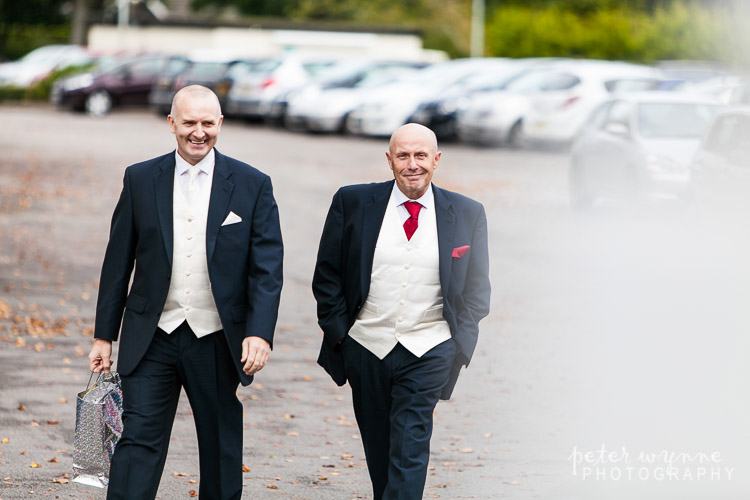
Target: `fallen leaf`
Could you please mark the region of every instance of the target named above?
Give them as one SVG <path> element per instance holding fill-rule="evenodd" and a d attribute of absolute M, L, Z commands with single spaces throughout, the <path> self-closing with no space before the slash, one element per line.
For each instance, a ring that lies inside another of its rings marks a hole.
<path fill-rule="evenodd" d="M 195 497 L 197 496 L 197 492 L 195 490 L 191 490 L 188 492 L 189 496 L 194 497 Z"/>
<path fill-rule="evenodd" d="M 32 427 L 39 427 L 39 423 L 35 421 L 32 421 L 31 424 Z"/>
<path fill-rule="evenodd" d="M 278 486 L 274 485 L 266 485 L 266 488 L 271 489 L 278 489 Z"/>
<path fill-rule="evenodd" d="M 299 433 L 295 431 L 292 431 L 287 433 L 287 436 L 293 436 L 291 437 L 299 436 Z"/>
<path fill-rule="evenodd" d="M 70 478 L 69 474 L 65 473 L 63 474 L 62 474 L 56 477 L 68 479 Z"/>
<path fill-rule="evenodd" d="M 187 475 L 186 473 L 178 472 L 173 472 L 172 474 L 173 476 L 182 477 L 187 477 Z"/>
<path fill-rule="evenodd" d="M 503 481 L 504 484 L 515 485 L 519 485 L 520 483 L 516 481 L 512 481 L 508 482 L 509 481 Z"/>
<path fill-rule="evenodd" d="M 54 483 L 64 484 L 68 484 L 69 482 L 69 480 L 68 479 L 60 478 L 54 478 L 50 481 Z"/>
<path fill-rule="evenodd" d="M 307 382 L 310 382 L 312 379 L 312 377 L 308 376 L 304 376 L 302 379 Z"/>
<path fill-rule="evenodd" d="M 326 480 L 329 479 L 325 476 L 322 476 L 318 479 L 321 480 Z"/>
<path fill-rule="evenodd" d="M 287 414 L 289 413 L 285 414 L 284 414 L 283 418 L 286 419 L 292 419 L 295 417 L 291 414 Z"/>
<path fill-rule="evenodd" d="M 242 467 L 242 471 L 245 472 L 250 472 L 251 468 L 243 464 Z"/>
<path fill-rule="evenodd" d="M 64 398 L 59 398 L 58 402 L 62 404 L 66 404 L 68 401 L 67 399 L 63 397 Z"/>
<path fill-rule="evenodd" d="M 196 480 L 190 479 L 192 480 L 188 480 L 188 483 L 191 484 L 198 484 L 198 481 Z"/>
<path fill-rule="evenodd" d="M 32 462 L 30 465 L 31 468 L 41 468 L 41 465 L 35 462 Z"/>
<path fill-rule="evenodd" d="M 47 460 L 48 463 L 58 463 L 58 459 L 56 457 L 52 457 L 52 458 Z"/>
<path fill-rule="evenodd" d="M 2 438 L 2 440 L 0 440 L 0 444 L 1 443 L 5 444 L 9 442 L 9 438 Z"/>
<path fill-rule="evenodd" d="M 471 448 L 464 448 L 459 451 L 462 453 L 473 453 L 473 449 Z"/>
<path fill-rule="evenodd" d="M 47 425 L 58 425 L 59 423 L 59 421 L 55 420 L 48 420 L 47 423 Z"/>
<path fill-rule="evenodd" d="M 23 403 L 20 403 L 17 408 L 20 411 L 26 411 L 26 407 L 25 406 Z"/>

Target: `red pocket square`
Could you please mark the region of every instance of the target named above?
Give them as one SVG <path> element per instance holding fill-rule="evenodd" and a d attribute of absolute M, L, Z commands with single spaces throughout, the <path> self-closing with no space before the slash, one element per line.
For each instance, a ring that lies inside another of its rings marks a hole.
<path fill-rule="evenodd" d="M 461 258 L 465 256 L 468 252 L 470 248 L 469 244 L 464 246 L 458 247 L 453 249 L 452 254 L 452 258 Z"/>

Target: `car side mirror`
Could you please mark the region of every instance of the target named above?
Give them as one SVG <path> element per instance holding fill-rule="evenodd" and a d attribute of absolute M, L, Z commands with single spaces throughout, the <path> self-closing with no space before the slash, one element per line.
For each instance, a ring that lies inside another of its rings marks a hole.
<path fill-rule="evenodd" d="M 613 122 L 606 124 L 605 129 L 608 133 L 618 136 L 623 137 L 630 137 L 630 130 L 629 126 L 623 123 L 616 122 Z"/>

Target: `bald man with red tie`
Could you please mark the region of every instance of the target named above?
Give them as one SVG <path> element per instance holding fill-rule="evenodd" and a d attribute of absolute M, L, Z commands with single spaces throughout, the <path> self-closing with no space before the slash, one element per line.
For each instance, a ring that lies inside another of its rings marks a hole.
<path fill-rule="evenodd" d="M 441 156 L 434 133 L 422 125 L 408 124 L 398 129 L 391 138 L 386 158 L 395 178 L 389 182 L 343 187 L 335 194 L 322 233 L 312 287 L 318 306 L 318 322 L 325 334 L 318 361 L 340 386 L 348 381 L 352 391 L 354 409 L 362 438 L 375 500 L 421 500 L 428 466 L 433 411 L 439 399 L 449 399 L 462 366 L 468 365 L 477 341 L 479 321 L 489 312 L 488 244 L 485 211 L 480 203 L 433 185 L 431 181 Z"/>

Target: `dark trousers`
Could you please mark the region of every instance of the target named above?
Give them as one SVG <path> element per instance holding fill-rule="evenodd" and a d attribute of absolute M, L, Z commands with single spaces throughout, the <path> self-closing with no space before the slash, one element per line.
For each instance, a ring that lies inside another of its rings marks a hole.
<path fill-rule="evenodd" d="M 348 380 L 352 389 L 354 411 L 362 439 L 375 500 L 422 500 L 429 460 L 430 440 L 432 434 L 433 412 L 449 376 L 451 366 L 456 355 L 456 346 L 452 340 L 445 341 L 418 358 L 399 343 L 382 361 L 352 338 L 347 338 L 342 347 L 344 354 Z"/>
<path fill-rule="evenodd" d="M 156 495 L 166 459 L 171 431 L 181 390 L 184 386 L 193 411 L 199 447 L 200 477 L 199 495 L 201 500 L 240 500 L 242 491 L 242 461 L 243 441 L 242 406 L 236 396 L 239 377 L 232 362 L 223 330 L 198 339 L 187 324 L 183 324 L 170 334 L 158 329 L 149 348 L 135 371 L 122 379 L 123 401 L 123 433 L 112 458 L 107 500 L 152 500 Z"/>

